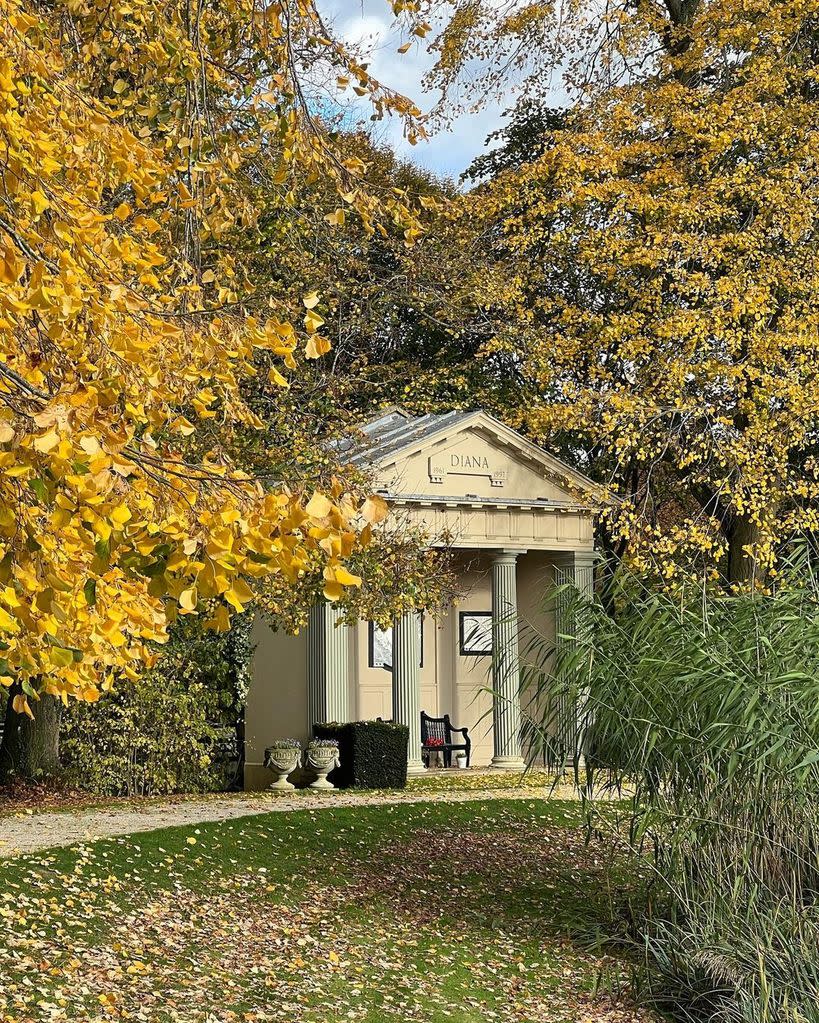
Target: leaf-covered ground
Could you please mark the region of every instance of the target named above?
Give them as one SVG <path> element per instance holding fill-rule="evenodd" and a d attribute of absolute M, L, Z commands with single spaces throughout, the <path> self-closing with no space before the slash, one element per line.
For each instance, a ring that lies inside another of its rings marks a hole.
<path fill-rule="evenodd" d="M 483 770 L 469 771 L 429 772 L 429 775 L 410 780 L 405 790 L 369 790 L 317 791 L 306 789 L 284 792 L 261 791 L 122 798 L 101 801 L 89 794 L 78 793 L 74 801 L 69 792 L 61 803 L 48 800 L 49 791 L 37 790 L 47 798 L 19 803 L 14 810 L 4 809 L 0 800 L 0 859 L 33 853 L 45 849 L 140 833 L 173 826 L 192 826 L 206 822 L 233 819 L 272 811 L 281 812 L 322 806 L 333 807 L 391 803 L 472 800 L 490 798 L 517 798 L 536 793 L 544 798 L 576 799 L 580 795 L 572 779 L 533 771 L 521 775 Z M 604 800 L 614 794 L 602 789 L 597 797 Z"/>
<path fill-rule="evenodd" d="M 104 797 L 69 786 L 61 781 L 31 782 L 16 779 L 4 784 L 0 790 L 0 816 L 32 812 L 81 810 L 91 808 L 113 809 L 183 803 L 226 799 L 226 792 L 196 793 L 167 796 Z M 423 776 L 408 779 L 406 793 L 451 791 L 528 789 L 549 790 L 557 783 L 564 788 L 571 779 L 557 778 L 553 773 L 535 769 L 519 773 L 500 772 L 485 768 L 473 768 L 468 770 L 432 770 Z M 301 789 L 302 796 L 309 797 L 312 793 Z M 242 798 L 245 794 L 236 792 L 235 798 Z M 358 794 L 366 797 L 366 791 Z"/>
<path fill-rule="evenodd" d="M 577 823 L 577 804 L 528 800 L 351 807 L 273 814 L 150 833 L 6 861 L 0 897 L 0 1019 L 17 1023 L 63 1019 L 210 1022 L 422 1021 L 535 1021 L 539 1023 L 647 1020 L 651 1017 L 611 994 L 622 992 L 626 966 L 595 950 L 595 937 L 616 933 L 627 902 L 640 899 L 640 879 L 626 874 L 602 843 L 586 844 Z"/>

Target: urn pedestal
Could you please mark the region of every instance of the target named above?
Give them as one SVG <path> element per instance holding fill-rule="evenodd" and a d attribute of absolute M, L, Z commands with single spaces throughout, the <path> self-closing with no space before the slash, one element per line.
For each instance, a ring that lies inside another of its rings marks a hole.
<path fill-rule="evenodd" d="M 295 786 L 288 781 L 288 776 L 293 773 L 300 764 L 301 757 L 300 750 L 293 748 L 267 748 L 265 755 L 265 766 L 276 774 L 276 779 L 268 788 L 274 791 L 287 791 L 294 790 Z"/>
<path fill-rule="evenodd" d="M 332 769 L 340 766 L 339 751 L 337 746 L 322 746 L 318 747 L 308 747 L 305 756 L 305 766 L 309 768 L 315 773 L 316 777 L 308 786 L 312 789 L 322 790 L 335 789 L 334 785 L 327 780 L 327 776 Z"/>

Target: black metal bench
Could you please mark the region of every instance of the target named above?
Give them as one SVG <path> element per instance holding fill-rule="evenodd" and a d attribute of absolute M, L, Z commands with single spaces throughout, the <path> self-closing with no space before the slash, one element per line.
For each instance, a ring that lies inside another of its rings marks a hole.
<path fill-rule="evenodd" d="M 444 767 L 451 767 L 452 751 L 465 751 L 466 757 L 466 767 L 470 766 L 471 744 L 467 728 L 458 728 L 452 725 L 448 713 L 439 718 L 431 717 L 422 710 L 421 715 L 421 730 L 422 754 L 428 763 L 432 752 L 443 752 Z M 460 733 L 464 740 L 459 743 L 453 742 L 453 733 Z"/>

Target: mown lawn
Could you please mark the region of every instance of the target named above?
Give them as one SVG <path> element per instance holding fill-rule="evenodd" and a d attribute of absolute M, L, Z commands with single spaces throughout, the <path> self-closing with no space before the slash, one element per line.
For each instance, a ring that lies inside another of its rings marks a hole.
<path fill-rule="evenodd" d="M 468 1023 L 480 1021 L 627 1021 L 650 1018 L 610 994 L 621 991 L 626 965 L 602 953 L 603 939 L 617 933 L 627 902 L 640 899 L 641 881 L 610 865 L 606 845 L 584 840 L 576 804 L 530 798 L 516 800 L 337 808 L 266 814 L 230 822 L 176 828 L 5 861 L 0 899 L 0 1003 L 3 1021 L 53 1020 L 260 1021 L 417 1021 Z"/>

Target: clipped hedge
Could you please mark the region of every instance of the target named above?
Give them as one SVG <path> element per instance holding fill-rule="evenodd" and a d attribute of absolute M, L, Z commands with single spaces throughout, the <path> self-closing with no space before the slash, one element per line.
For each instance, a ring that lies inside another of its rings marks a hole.
<path fill-rule="evenodd" d="M 384 788 L 405 788 L 407 778 L 408 727 L 404 725 L 379 720 L 344 723 L 331 722 L 313 724 L 314 738 L 336 740 L 339 746 L 341 766 L 333 771 L 328 778 L 339 788 L 379 789 Z"/>

